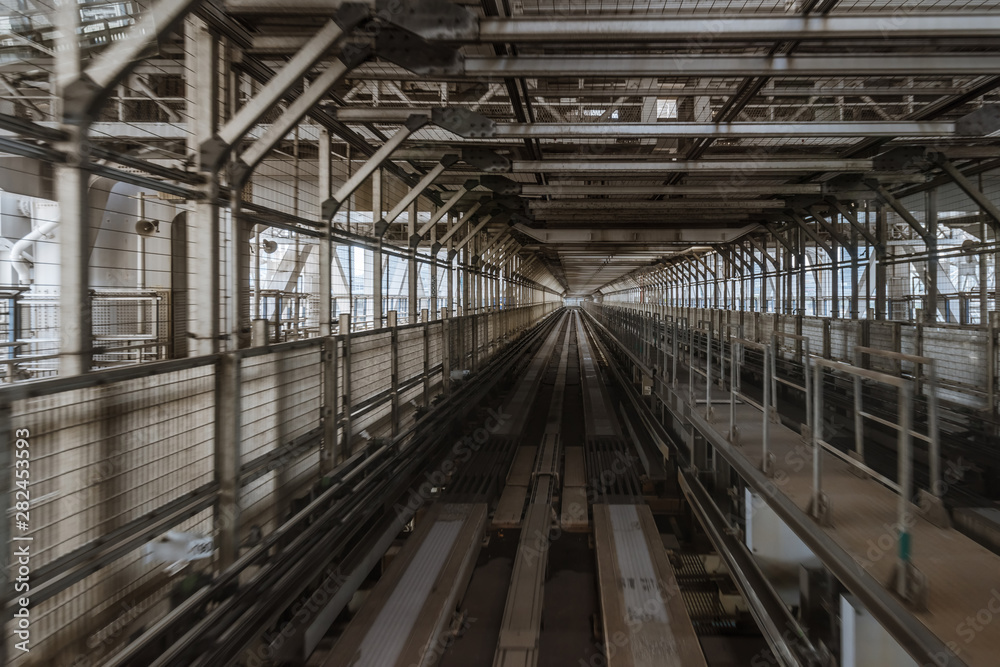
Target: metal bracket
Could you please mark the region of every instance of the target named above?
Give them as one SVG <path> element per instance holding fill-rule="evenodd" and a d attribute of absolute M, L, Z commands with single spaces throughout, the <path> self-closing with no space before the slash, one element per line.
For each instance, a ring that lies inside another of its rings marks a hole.
<path fill-rule="evenodd" d="M 203 171 L 217 171 L 221 166 L 229 152 L 229 144 L 222 139 L 218 135 L 214 135 L 209 139 L 205 140 L 199 147 L 199 168 Z"/>
<path fill-rule="evenodd" d="M 485 175 L 480 178 L 480 183 L 485 187 L 497 194 L 504 195 L 519 195 L 523 192 L 521 183 L 512 180 L 503 176 L 495 175 Z"/>
<path fill-rule="evenodd" d="M 810 504 L 809 513 L 816 521 L 820 526 L 828 527 L 832 525 L 832 504 L 829 496 L 825 492 L 820 492 L 818 501 L 816 508 L 811 501 Z"/>
<path fill-rule="evenodd" d="M 489 149 L 481 148 L 462 148 L 462 160 L 471 166 L 482 171 L 490 173 L 509 172 L 511 168 L 511 163 L 509 159 Z"/>
<path fill-rule="evenodd" d="M 397 0 L 377 0 L 375 4 L 378 18 L 386 22 L 407 30 L 427 40 L 460 41 L 475 41 L 479 34 L 479 19 L 464 7 L 445 0 L 408 0 L 404 2 Z"/>
<path fill-rule="evenodd" d="M 888 584 L 889 590 L 895 590 L 897 594 L 909 604 L 914 611 L 926 611 L 929 588 L 926 576 L 921 572 L 910 562 L 903 562 L 897 561 L 893 565 Z M 900 567 L 905 567 L 904 582 L 904 591 L 897 590 L 898 573 Z"/>
<path fill-rule="evenodd" d="M 465 108 L 447 107 L 436 107 L 431 110 L 431 122 L 464 138 L 491 138 L 495 136 L 496 130 L 496 125 L 495 121 L 483 115 Z"/>
<path fill-rule="evenodd" d="M 931 162 L 928 157 L 926 149 L 920 146 L 900 146 L 877 156 L 873 157 L 873 168 L 877 171 L 896 171 L 919 170 L 925 169 L 931 166 Z"/>
<path fill-rule="evenodd" d="M 94 121 L 94 111 L 109 91 L 102 88 L 85 73 L 73 81 L 63 89 L 63 122 L 72 125 L 87 125 Z"/>
<path fill-rule="evenodd" d="M 389 26 L 382 29 L 375 38 L 376 55 L 416 74 L 427 76 L 452 75 L 462 75 L 465 71 L 464 56 L 457 49 L 430 42 L 416 34 L 398 27 Z"/>
<path fill-rule="evenodd" d="M 1000 131 L 1000 104 L 988 104 L 957 120 L 955 126 L 955 134 L 961 136 L 975 136 L 982 137 L 991 136 Z"/>

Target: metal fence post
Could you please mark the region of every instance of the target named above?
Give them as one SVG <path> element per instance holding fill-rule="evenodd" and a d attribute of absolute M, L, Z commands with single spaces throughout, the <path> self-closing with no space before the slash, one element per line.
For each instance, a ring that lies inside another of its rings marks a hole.
<path fill-rule="evenodd" d="M 215 398 L 215 426 L 214 459 L 215 480 L 218 485 L 214 516 L 214 530 L 219 551 L 218 567 L 220 571 L 232 565 L 238 556 L 239 507 L 238 503 L 239 485 L 241 415 L 240 376 L 241 366 L 239 357 L 233 352 L 221 354 L 216 369 Z"/>
<path fill-rule="evenodd" d="M 341 405 L 342 415 L 340 455 L 345 458 L 351 455 L 352 420 L 351 413 L 351 377 L 352 373 L 351 362 L 351 316 L 348 312 L 340 314 L 339 329 L 342 345 L 343 364 L 342 369 L 342 392 Z"/>

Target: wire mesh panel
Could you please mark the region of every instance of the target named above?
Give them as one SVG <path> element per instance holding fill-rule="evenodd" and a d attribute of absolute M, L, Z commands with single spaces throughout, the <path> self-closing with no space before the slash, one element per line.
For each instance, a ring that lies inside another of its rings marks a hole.
<path fill-rule="evenodd" d="M 281 351 L 261 356 L 244 359 L 241 374 L 241 406 L 243 417 L 241 428 L 241 460 L 244 469 L 262 470 L 275 469 L 251 480 L 242 488 L 240 496 L 241 526 L 245 532 L 253 525 L 261 526 L 265 533 L 272 529 L 282 510 L 302 485 L 315 480 L 300 478 L 302 471 L 293 470 L 302 457 L 316 459 L 316 447 L 296 446 L 298 440 L 319 428 L 322 383 L 319 342 L 314 347 Z"/>
<path fill-rule="evenodd" d="M 214 428 L 213 370 L 211 366 L 14 402 L 12 424 L 30 431 L 31 451 L 32 505 L 29 536 L 33 538 L 32 567 L 36 577 L 58 570 L 69 554 L 114 531 L 131 526 L 159 508 L 211 483 Z M 45 655 L 49 635 L 62 627 L 76 628 L 59 632 L 60 642 L 86 642 L 85 634 L 99 630 L 83 622 L 91 610 L 98 612 L 115 607 L 119 601 L 149 587 L 157 578 L 155 565 L 142 562 L 140 550 L 135 550 L 32 609 L 33 648 Z M 184 525 L 208 529 L 199 523 L 204 517 Z"/>

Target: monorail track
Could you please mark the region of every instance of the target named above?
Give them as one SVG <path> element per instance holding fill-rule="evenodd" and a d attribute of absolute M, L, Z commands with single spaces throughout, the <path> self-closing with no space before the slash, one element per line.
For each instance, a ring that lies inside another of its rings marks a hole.
<path fill-rule="evenodd" d="M 613 665 L 707 665 L 653 516 L 643 497 L 642 470 L 613 405 L 591 332 L 580 312 L 570 311 L 552 328 L 505 405 L 504 412 L 513 417 L 447 482 L 362 605 L 329 651 L 311 658 L 309 665 L 395 666 L 414 665 L 524 667 L 590 664 L 603 658 Z M 506 470 L 504 487 L 477 480 L 495 479 L 498 465 Z"/>

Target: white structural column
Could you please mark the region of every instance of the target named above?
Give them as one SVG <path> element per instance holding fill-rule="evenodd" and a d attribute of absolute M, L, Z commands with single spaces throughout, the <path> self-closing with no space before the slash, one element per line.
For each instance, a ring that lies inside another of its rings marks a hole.
<path fill-rule="evenodd" d="M 326 224 L 325 237 L 320 240 L 319 266 L 319 289 L 320 293 L 319 316 L 320 336 L 330 336 L 332 332 L 332 310 L 331 305 L 332 281 L 333 245 L 332 237 L 333 223 L 330 219 Z M 321 129 L 318 142 L 319 176 L 318 195 L 319 201 L 323 201 L 331 195 L 331 144 L 330 135 L 327 130 Z"/>
<path fill-rule="evenodd" d="M 89 292 L 90 209 L 87 198 L 89 175 L 86 169 L 86 137 L 88 120 L 64 124 L 62 128 L 70 138 L 59 147 L 68 155 L 65 163 L 56 167 L 57 194 L 60 210 L 59 240 L 60 244 L 60 306 L 59 310 L 60 348 L 59 371 L 61 375 L 75 375 L 89 370 L 91 363 L 92 313 Z M 56 63 L 59 94 L 64 95 L 67 87 L 79 80 L 82 74 L 82 56 L 77 34 L 80 22 L 79 8 L 76 3 L 64 2 L 57 8 L 58 44 Z"/>
<path fill-rule="evenodd" d="M 419 283 L 418 276 L 417 249 L 412 247 L 409 249 L 408 266 L 408 305 L 409 323 L 416 323 L 419 312 L 418 303 L 418 289 Z M 410 205 L 408 215 L 408 236 L 412 236 L 415 232 L 418 213 L 418 208 L 417 201 L 415 198 Z"/>
<path fill-rule="evenodd" d="M 193 203 L 188 219 L 189 294 L 189 355 L 199 356 L 216 353 L 219 348 L 220 297 L 219 212 L 215 202 L 218 192 L 218 178 L 216 172 L 208 172 L 204 198 Z M 197 155 L 202 142 L 212 137 L 216 128 L 218 79 L 216 66 L 218 49 L 217 40 L 205 22 L 197 17 L 190 17 L 186 20 L 185 31 L 186 49 L 190 72 L 186 92 L 191 132 L 188 145 L 189 151 Z"/>

